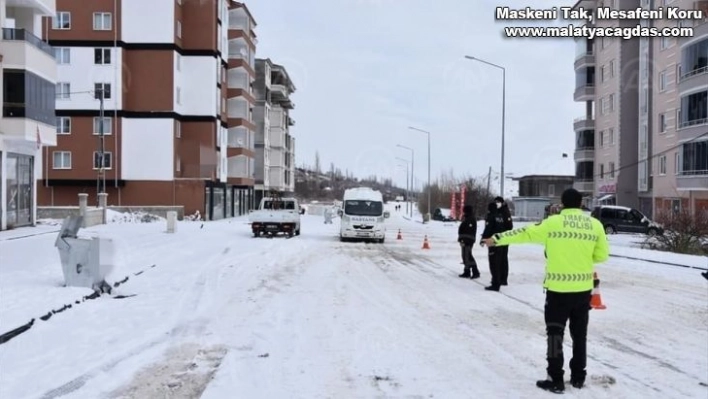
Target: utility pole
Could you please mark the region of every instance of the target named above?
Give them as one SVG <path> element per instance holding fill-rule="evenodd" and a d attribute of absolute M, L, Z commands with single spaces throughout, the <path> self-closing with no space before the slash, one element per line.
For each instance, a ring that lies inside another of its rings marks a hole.
<path fill-rule="evenodd" d="M 106 193 L 105 160 L 105 144 L 104 109 L 104 99 L 105 95 L 104 88 L 102 87 L 97 90 L 95 94 L 100 103 L 99 118 L 99 139 L 100 141 L 98 157 L 99 165 L 98 164 L 97 187 L 97 193 Z"/>
<path fill-rule="evenodd" d="M 487 178 L 487 185 L 486 189 L 488 197 L 490 194 L 490 184 L 492 168 L 490 165 Z"/>

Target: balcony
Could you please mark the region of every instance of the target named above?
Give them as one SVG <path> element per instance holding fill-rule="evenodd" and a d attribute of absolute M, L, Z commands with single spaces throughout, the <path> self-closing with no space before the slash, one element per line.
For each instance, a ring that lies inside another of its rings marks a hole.
<path fill-rule="evenodd" d="M 583 148 L 576 148 L 575 152 L 574 153 L 574 158 L 576 162 L 587 161 L 594 161 L 595 150 L 594 147 L 587 147 Z"/>
<path fill-rule="evenodd" d="M 576 88 L 574 92 L 574 101 L 578 102 L 583 101 L 589 101 L 594 100 L 595 94 L 595 88 L 594 84 L 586 84 L 586 85 Z"/>
<path fill-rule="evenodd" d="M 582 193 L 592 193 L 594 190 L 594 181 L 591 179 L 582 179 L 576 178 L 573 184 L 573 188 L 577 190 Z"/>
<path fill-rule="evenodd" d="M 708 82 L 708 66 L 706 67 L 699 68 L 685 73 L 681 75 L 679 80 L 678 87 L 679 95 L 682 95 L 686 92 L 705 86 L 706 82 Z"/>
<path fill-rule="evenodd" d="M 269 144 L 271 148 L 285 148 L 285 135 L 283 129 L 271 129 L 269 132 Z"/>
<path fill-rule="evenodd" d="M 591 130 L 595 130 L 595 120 L 591 117 L 586 116 L 582 116 L 574 119 L 574 123 L 573 125 L 574 131 Z"/>
<path fill-rule="evenodd" d="M 679 44 L 683 45 L 688 42 L 693 42 L 697 39 L 704 37 L 708 37 L 708 18 L 705 18 L 702 20 L 697 20 L 693 21 L 693 37 L 682 37 L 678 39 Z M 708 14 L 708 10 L 704 10 L 704 17 Z M 698 5 L 696 3 L 693 8 L 698 9 Z M 690 22 L 690 20 L 687 21 Z"/>
<path fill-rule="evenodd" d="M 679 142 L 684 142 L 693 140 L 702 135 L 706 133 L 706 128 L 708 128 L 708 118 L 699 119 L 690 121 L 685 121 L 680 124 L 678 131 L 678 138 Z"/>
<path fill-rule="evenodd" d="M 232 148 L 239 148 L 254 149 L 254 133 L 243 127 L 240 126 L 238 127 L 229 128 L 227 132 L 227 147 Z"/>
<path fill-rule="evenodd" d="M 56 6 L 56 0 L 7 0 L 7 6 L 14 8 L 31 8 L 37 10 L 45 16 L 52 16 L 55 14 Z"/>
<path fill-rule="evenodd" d="M 251 91 L 251 78 L 245 70 L 237 68 L 227 70 L 227 89 L 238 89 L 246 91 L 250 93 Z"/>
<path fill-rule="evenodd" d="M 268 151 L 269 167 L 274 168 L 285 168 L 285 152 L 281 149 L 276 149 L 271 147 Z"/>
<path fill-rule="evenodd" d="M 701 171 L 697 171 L 683 172 L 677 177 L 676 182 L 676 186 L 678 190 L 685 191 L 708 191 L 708 170 Z"/>
<path fill-rule="evenodd" d="M 24 29 L 20 29 L 2 28 L 2 41 L 0 41 L 0 51 L 3 55 L 3 60 L 4 68 L 22 69 L 34 71 L 55 83 L 57 74 L 53 47 L 44 42 Z"/>
<path fill-rule="evenodd" d="M 577 70 L 584 67 L 593 66 L 595 65 L 595 56 L 593 52 L 589 51 L 577 57 L 574 63 L 574 69 Z"/>

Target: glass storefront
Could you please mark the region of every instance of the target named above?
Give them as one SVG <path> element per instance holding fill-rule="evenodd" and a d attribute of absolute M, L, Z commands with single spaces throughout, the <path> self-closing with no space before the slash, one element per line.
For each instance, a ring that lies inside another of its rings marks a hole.
<path fill-rule="evenodd" d="M 225 189 L 221 187 L 212 187 L 212 197 L 213 203 L 212 216 L 211 220 L 219 220 L 225 218 Z"/>
<path fill-rule="evenodd" d="M 4 203 L 4 207 L 6 210 L 7 228 L 32 225 L 33 221 L 33 157 L 19 154 L 8 153 L 4 167 L 2 171 L 6 182 L 6 196 Z"/>

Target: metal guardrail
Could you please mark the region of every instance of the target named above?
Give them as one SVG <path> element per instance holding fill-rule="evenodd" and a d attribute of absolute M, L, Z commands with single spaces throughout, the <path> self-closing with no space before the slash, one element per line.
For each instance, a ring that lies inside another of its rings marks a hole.
<path fill-rule="evenodd" d="M 54 59 L 55 55 L 54 48 L 47 43 L 42 40 L 28 31 L 24 29 L 8 28 L 2 28 L 2 39 L 10 41 L 24 41 L 34 46 Z"/>
<path fill-rule="evenodd" d="M 698 119 L 694 120 L 681 122 L 679 125 L 679 128 L 684 128 L 706 124 L 708 124 L 708 118 L 701 118 L 703 119 Z"/>
<path fill-rule="evenodd" d="M 708 175 L 708 170 L 691 170 L 689 171 L 682 171 L 677 175 L 682 176 L 704 176 Z"/>

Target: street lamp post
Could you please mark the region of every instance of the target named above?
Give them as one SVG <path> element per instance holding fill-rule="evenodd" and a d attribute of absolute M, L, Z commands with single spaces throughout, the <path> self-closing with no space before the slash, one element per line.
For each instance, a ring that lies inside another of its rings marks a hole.
<path fill-rule="evenodd" d="M 411 148 L 403 145 L 397 144 L 397 147 L 409 150 L 411 153 L 411 162 L 410 183 L 410 190 L 411 192 L 415 192 L 414 180 L 414 150 Z M 411 203 L 410 210 L 410 216 L 412 219 L 413 215 L 413 206 Z"/>
<path fill-rule="evenodd" d="M 424 130 L 409 126 L 409 129 L 421 132 L 427 134 L 428 154 L 428 183 L 427 181 L 428 187 L 428 197 L 427 218 L 429 219 L 431 215 L 431 159 L 430 132 Z"/>
<path fill-rule="evenodd" d="M 502 76 L 503 80 L 502 85 L 502 111 L 501 144 L 501 168 L 500 189 L 500 196 L 505 198 L 504 188 L 505 174 L 504 176 L 505 156 L 505 88 L 506 87 L 505 80 L 505 68 L 496 64 L 471 56 L 465 55 L 465 58 L 471 60 L 480 62 L 499 69 L 502 71 Z"/>

